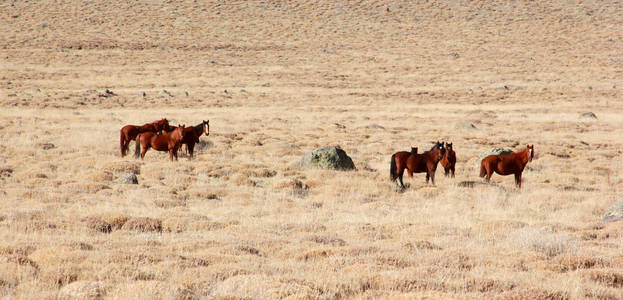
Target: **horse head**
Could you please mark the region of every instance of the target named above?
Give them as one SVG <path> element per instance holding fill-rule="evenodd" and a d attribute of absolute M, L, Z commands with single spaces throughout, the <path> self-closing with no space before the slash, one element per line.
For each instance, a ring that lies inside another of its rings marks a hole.
<path fill-rule="evenodd" d="M 185 125 L 178 125 L 172 132 L 172 133 L 171 137 L 179 141 L 181 141 L 184 137 L 184 133 Z"/>
<path fill-rule="evenodd" d="M 168 131 L 172 130 L 172 129 L 169 124 L 168 120 L 165 117 L 157 122 L 158 128 L 159 126 L 159 131 L 164 130 L 164 131 Z"/>
<path fill-rule="evenodd" d="M 440 143 L 438 140 L 432 148 L 431 148 L 430 152 L 434 155 L 434 159 L 438 162 L 442 159 L 445 153 L 445 149 L 443 143 Z"/>
<path fill-rule="evenodd" d="M 204 127 L 204 133 L 207 137 L 209 134 L 209 120 L 205 121 L 204 119 L 203 123 Z"/>
<path fill-rule="evenodd" d="M 445 142 L 445 146 L 446 150 L 453 150 L 452 145 L 452 143 Z"/>
<path fill-rule="evenodd" d="M 531 161 L 533 159 L 534 155 L 534 146 L 532 145 L 527 145 L 527 149 L 529 154 L 529 161 Z"/>

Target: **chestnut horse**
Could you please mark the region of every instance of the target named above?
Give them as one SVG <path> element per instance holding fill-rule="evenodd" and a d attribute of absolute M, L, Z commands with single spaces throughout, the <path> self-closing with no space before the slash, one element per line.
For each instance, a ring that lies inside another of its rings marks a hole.
<path fill-rule="evenodd" d="M 486 181 L 489 182 L 494 172 L 503 175 L 515 174 L 515 182 L 519 189 L 521 186 L 521 178 L 523 170 L 529 161 L 531 161 L 534 155 L 534 149 L 533 145 L 528 145 L 524 150 L 511 153 L 507 155 L 490 155 L 482 159 L 480 173 L 480 177 L 486 177 Z"/>
<path fill-rule="evenodd" d="M 456 157 L 455 152 L 454 152 L 452 147 L 452 143 L 447 143 L 446 141 L 445 146 L 446 151 L 440 163 L 443 166 L 444 170 L 444 176 L 448 176 L 451 171 L 451 177 L 455 177 L 455 171 Z"/>
<path fill-rule="evenodd" d="M 133 125 L 127 125 L 123 127 L 120 131 L 120 146 L 121 156 L 124 157 L 127 153 L 130 141 L 135 140 L 137 136 L 141 133 L 148 132 L 157 132 L 163 130 L 171 130 L 167 119 L 163 117 L 163 119 L 155 121 L 151 123 L 147 123 L 141 126 Z"/>
<path fill-rule="evenodd" d="M 135 158 L 139 156 L 143 159 L 148 149 L 152 148 L 158 151 L 169 151 L 170 159 L 173 160 L 173 156 L 177 161 L 177 151 L 184 136 L 185 125 L 180 125 L 170 132 L 164 132 L 161 134 L 150 132 L 141 133 L 136 138 Z M 141 145 L 143 148 L 141 151 Z"/>
<path fill-rule="evenodd" d="M 444 145 L 438 142 L 429 150 L 421 154 L 417 154 L 417 148 L 413 147 L 411 152 L 403 151 L 398 152 L 392 155 L 390 165 L 390 179 L 394 181 L 399 178 L 400 187 L 405 188 L 402 180 L 405 168 L 406 168 L 410 177 L 413 177 L 413 173 L 417 173 L 426 172 L 426 181 L 428 184 L 429 178 L 434 185 L 435 172 L 438 164 L 445 152 Z"/>
<path fill-rule="evenodd" d="M 181 139 L 181 144 L 185 144 L 187 151 L 190 155 L 189 159 L 192 159 L 195 145 L 199 141 L 199 137 L 204 133 L 207 137 L 209 134 L 209 120 L 207 121 L 204 120 L 203 122 L 195 126 L 190 127 L 186 127 L 184 131 L 184 136 L 182 140 Z"/>

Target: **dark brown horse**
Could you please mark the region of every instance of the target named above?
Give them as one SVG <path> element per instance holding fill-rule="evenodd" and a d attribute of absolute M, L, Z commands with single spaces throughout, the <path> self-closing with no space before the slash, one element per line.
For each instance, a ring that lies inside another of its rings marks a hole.
<path fill-rule="evenodd" d="M 451 173 L 451 177 L 455 177 L 455 173 L 456 155 L 454 151 L 453 150 L 452 143 L 447 143 L 446 141 L 445 146 L 446 151 L 441 161 L 440 162 L 444 169 L 444 175 L 447 176 Z"/>
<path fill-rule="evenodd" d="M 173 160 L 173 156 L 177 161 L 177 151 L 184 136 L 185 125 L 180 125 L 170 132 L 163 132 L 161 135 L 153 132 L 147 132 L 139 134 L 136 138 L 135 158 L 139 156 L 143 159 L 148 149 L 152 148 L 158 151 L 169 151 L 170 159 Z M 141 145 L 143 148 L 141 151 Z"/>
<path fill-rule="evenodd" d="M 392 181 L 399 179 L 400 187 L 403 188 L 405 187 L 402 180 L 405 168 L 407 169 L 409 176 L 412 177 L 414 173 L 426 172 L 426 181 L 428 184 L 429 178 L 434 185 L 435 172 L 438 164 L 445 152 L 444 145 L 438 142 L 429 150 L 421 154 L 417 154 L 417 148 L 412 148 L 411 152 L 404 151 L 398 152 L 392 155 L 390 165 L 390 177 Z"/>
<path fill-rule="evenodd" d="M 199 142 L 199 138 L 202 134 L 209 135 L 209 121 L 204 121 L 197 125 L 192 127 L 185 128 L 184 132 L 184 136 L 180 144 L 186 144 L 186 150 L 190 155 L 189 159 L 192 159 L 193 155 L 194 149 L 195 144 Z"/>
<path fill-rule="evenodd" d="M 120 151 L 122 157 L 128 154 L 127 153 L 130 141 L 135 140 L 138 135 L 145 132 L 157 132 L 163 130 L 171 130 L 167 119 L 163 117 L 163 119 L 155 121 L 151 123 L 147 123 L 141 126 L 133 125 L 127 125 L 123 127 L 120 131 Z"/>
<path fill-rule="evenodd" d="M 525 149 L 505 155 L 490 155 L 482 159 L 480 173 L 480 177 L 485 177 L 488 183 L 494 172 L 503 175 L 515 174 L 515 182 L 519 189 L 521 186 L 521 179 L 523 170 L 529 161 L 531 161 L 534 155 L 534 149 L 533 145 L 528 145 Z"/>

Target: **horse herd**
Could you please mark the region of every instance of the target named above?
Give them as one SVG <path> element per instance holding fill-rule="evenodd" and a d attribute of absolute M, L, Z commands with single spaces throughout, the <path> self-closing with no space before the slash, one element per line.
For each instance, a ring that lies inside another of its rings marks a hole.
<path fill-rule="evenodd" d="M 193 157 L 194 147 L 202 134 L 209 135 L 209 121 L 203 121 L 195 126 L 188 127 L 184 125 L 170 126 L 167 118 L 159 120 L 139 126 L 135 125 L 126 125 L 120 129 L 120 151 L 123 158 L 127 153 L 130 141 L 135 141 L 135 157 L 143 159 L 148 149 L 152 148 L 158 151 L 168 151 L 171 160 L 178 158 L 177 152 L 184 143 L 189 154 L 189 160 Z M 431 149 L 422 153 L 418 153 L 418 147 L 412 147 L 410 151 L 398 151 L 391 156 L 390 169 L 390 178 L 394 183 L 398 179 L 399 186 L 404 189 L 403 175 L 406 168 L 410 177 L 415 173 L 426 172 L 426 182 L 435 183 L 435 173 L 439 162 L 443 166 L 445 175 L 454 177 L 455 172 L 456 156 L 451 143 L 437 141 Z M 481 160 L 480 177 L 484 177 L 488 183 L 494 172 L 503 175 L 514 175 L 516 185 L 521 189 L 521 178 L 524 168 L 534 155 L 534 145 L 528 145 L 525 149 L 505 155 L 489 155 Z"/>
<path fill-rule="evenodd" d="M 189 159 L 192 159 L 195 145 L 199 140 L 199 138 L 202 134 L 209 135 L 209 121 L 202 121 L 199 125 L 188 127 L 184 125 L 170 126 L 167 119 L 164 118 L 159 120 L 139 126 L 135 125 L 127 125 L 121 128 L 120 133 L 120 148 L 121 156 L 124 157 L 127 153 L 130 141 L 135 141 L 135 157 L 143 159 L 148 149 L 151 148 L 158 151 L 168 151 L 171 160 L 178 158 L 177 152 L 182 144 L 186 144 L 186 149 L 189 154 Z"/>
<path fill-rule="evenodd" d="M 390 163 L 390 179 L 395 182 L 398 178 L 399 187 L 404 188 L 403 179 L 403 175 L 406 168 L 410 177 L 413 177 L 413 173 L 417 173 L 426 172 L 426 183 L 430 179 L 433 185 L 438 162 L 444 167 L 445 175 L 454 177 L 456 160 L 456 156 L 451 143 L 437 141 L 436 143 L 429 151 L 419 154 L 417 147 L 412 147 L 410 151 L 400 151 L 392 155 Z M 521 189 L 521 179 L 523 170 L 527 164 L 534 156 L 534 145 L 528 145 L 525 149 L 505 155 L 489 155 L 481 160 L 480 177 L 484 177 L 488 183 L 493 173 L 497 173 L 501 175 L 514 175 L 516 185 Z"/>

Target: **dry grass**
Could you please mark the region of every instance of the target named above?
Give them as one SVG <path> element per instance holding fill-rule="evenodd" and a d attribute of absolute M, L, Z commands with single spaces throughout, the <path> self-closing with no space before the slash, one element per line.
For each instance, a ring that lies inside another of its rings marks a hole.
<path fill-rule="evenodd" d="M 585 1 L 436 2 L 380 1 L 366 3 L 317 1 L 196 3 L 39 1 L 0 4 L 0 71 L 0 297 L 22 299 L 80 298 L 105 299 L 163 298 L 167 299 L 382 298 L 622 299 L 622 224 L 600 224 L 602 213 L 623 194 L 621 73 L 623 41 L 622 4 Z M 209 118 L 212 132 L 195 147 L 196 159 L 170 162 L 167 154 L 150 150 L 143 161 L 119 156 L 118 131 L 124 124 L 139 124 L 162 118 L 192 126 Z M 438 140 L 452 141 L 458 158 L 456 179 L 446 178 L 437 171 L 437 186 L 426 185 L 422 173 L 406 181 L 410 188 L 398 193 L 388 179 L 389 156 L 417 145 L 422 151 Z M 523 189 L 515 189 L 512 178 L 495 175 L 488 186 L 478 178 L 477 156 L 492 147 L 518 148 L 534 143 L 536 156 L 524 172 Z M 316 147 L 339 145 L 352 157 L 357 171 L 288 170 L 289 163 Z M 138 175 L 138 185 L 115 184 L 111 181 L 128 171 Z M 459 122 L 472 123 L 477 129 L 454 128 Z M 598 119 L 579 117 L 590 110 Z"/>

